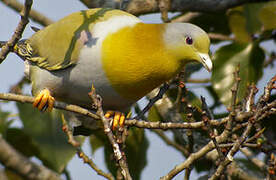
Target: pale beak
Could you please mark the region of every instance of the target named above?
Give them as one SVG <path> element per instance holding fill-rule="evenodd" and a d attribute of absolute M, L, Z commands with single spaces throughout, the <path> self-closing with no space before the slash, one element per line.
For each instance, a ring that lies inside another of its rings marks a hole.
<path fill-rule="evenodd" d="M 206 69 L 210 72 L 212 71 L 212 67 L 213 67 L 211 59 L 208 54 L 202 53 L 198 53 L 201 59 L 201 62 Z"/>

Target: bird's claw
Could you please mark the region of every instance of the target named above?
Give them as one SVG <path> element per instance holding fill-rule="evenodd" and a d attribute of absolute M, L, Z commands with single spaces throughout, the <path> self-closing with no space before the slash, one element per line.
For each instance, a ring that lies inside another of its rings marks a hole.
<path fill-rule="evenodd" d="M 122 128 L 124 127 L 125 117 L 126 116 L 122 113 L 117 111 L 108 111 L 105 113 L 105 117 L 107 118 L 111 118 L 109 117 L 113 116 L 112 130 L 114 131 L 115 129 Z"/>
<path fill-rule="evenodd" d="M 35 99 L 33 103 L 33 107 L 37 107 L 40 111 L 44 111 L 43 112 L 47 110 L 49 112 L 51 112 L 53 108 L 55 100 L 54 97 L 52 97 L 49 90 L 47 89 L 45 89 L 41 91 L 40 92 L 35 98 Z"/>

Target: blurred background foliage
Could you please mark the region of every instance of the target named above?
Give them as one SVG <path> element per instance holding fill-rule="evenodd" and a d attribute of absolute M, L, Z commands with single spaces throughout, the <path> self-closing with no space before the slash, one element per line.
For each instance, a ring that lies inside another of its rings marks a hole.
<path fill-rule="evenodd" d="M 247 4 L 229 9 L 222 12 L 212 13 L 207 13 L 201 12 L 189 19 L 189 22 L 193 23 L 201 27 L 209 33 L 223 35 L 223 38 L 212 38 L 212 53 L 214 65 L 214 69 L 210 78 L 204 79 L 197 76 L 195 81 L 192 74 L 202 70 L 201 66 L 196 64 L 188 65 L 186 69 L 173 81 L 169 91 L 165 94 L 175 103 L 171 113 L 178 112 L 182 115 L 183 121 L 191 121 L 187 116 L 188 111 L 183 106 L 183 101 L 179 102 L 179 97 L 185 97 L 185 102 L 193 105 L 193 114 L 201 107 L 201 101 L 192 88 L 179 93 L 178 81 L 182 80 L 188 84 L 193 83 L 198 80 L 200 85 L 208 92 L 208 102 L 213 102 L 209 106 L 214 112 L 214 117 L 219 118 L 227 116 L 228 112 L 224 109 L 230 105 L 231 97 L 231 89 L 235 81 L 233 74 L 236 67 L 240 64 L 240 75 L 241 81 L 237 96 L 239 103 L 244 100 L 249 85 L 256 84 L 263 79 L 263 75 L 267 68 L 274 69 L 274 73 L 269 78 L 276 74 L 275 64 L 276 38 L 276 1 L 267 1 L 269 2 Z M 75 149 L 67 143 L 67 139 L 65 135 L 61 130 L 60 112 L 55 111 L 51 114 L 38 112 L 37 110 L 26 104 L 17 103 L 18 115 L 23 124 L 22 128 L 17 128 L 12 126 L 14 114 L 0 110 L 0 132 L 5 139 L 16 149 L 27 157 L 34 157 L 38 159 L 47 167 L 59 173 L 63 173 L 67 164 L 75 154 Z M 147 151 L 150 143 L 143 129 L 139 129 L 131 127 L 127 138 L 125 150 L 131 174 L 132 174 L 134 179 L 140 179 L 140 175 L 147 163 Z M 104 147 L 105 162 L 108 170 L 114 174 L 117 172 L 111 147 L 102 131 L 98 130 L 92 132 L 89 138 L 93 155 L 100 147 Z M 189 130 L 173 130 L 173 141 L 185 147 L 192 142 L 189 135 L 193 136 L 193 151 L 197 151 L 210 140 L 205 131 L 197 130 L 191 133 Z M 264 171 L 253 165 L 247 158 L 240 156 L 236 162 L 246 171 L 256 177 L 262 178 L 266 177 Z M 198 173 L 203 173 L 203 179 L 214 170 L 215 164 L 203 158 L 198 162 L 194 165 Z M 267 128 L 267 138 L 275 144 L 275 115 L 264 120 L 263 126 Z M 164 118 L 154 106 L 146 116 L 149 121 L 172 121 L 168 117 Z M 12 172 L 5 168 L 6 176 L 10 179 L 22 179 Z M 180 12 L 170 19 L 174 20 L 191 12 Z M 260 157 L 261 151 L 257 148 L 254 152 L 254 156 Z M 141 109 L 140 105 L 133 109 L 133 114 L 138 113 Z M 265 154 L 261 157 L 266 164 L 269 159 Z M 17 87 L 17 93 L 23 87 Z M 83 138 L 79 138 L 79 142 L 83 142 Z M 160 172 L 161 177 L 166 172 Z M 164 151 L 164 156 L 172 156 L 166 154 Z M 276 99 L 274 94 L 272 101 Z M 197 122 L 201 119 L 195 119 Z"/>

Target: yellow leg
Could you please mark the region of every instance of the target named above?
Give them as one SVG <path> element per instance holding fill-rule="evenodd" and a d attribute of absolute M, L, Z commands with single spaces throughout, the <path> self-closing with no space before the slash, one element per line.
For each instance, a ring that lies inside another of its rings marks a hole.
<path fill-rule="evenodd" d="M 124 126 L 125 119 L 125 115 L 123 114 L 121 114 L 119 122 L 119 126 L 122 127 Z"/>
<path fill-rule="evenodd" d="M 113 131 L 119 127 L 123 127 L 124 126 L 125 116 L 123 113 L 115 111 L 107 111 L 105 115 L 106 118 L 110 118 L 112 115 L 113 117 L 112 129 Z"/>
<path fill-rule="evenodd" d="M 33 107 L 37 107 L 38 109 L 42 111 L 45 106 L 49 112 L 51 112 L 53 108 L 55 99 L 51 95 L 49 90 L 47 89 L 45 89 L 41 91 L 40 92 L 36 97 L 33 103 Z"/>

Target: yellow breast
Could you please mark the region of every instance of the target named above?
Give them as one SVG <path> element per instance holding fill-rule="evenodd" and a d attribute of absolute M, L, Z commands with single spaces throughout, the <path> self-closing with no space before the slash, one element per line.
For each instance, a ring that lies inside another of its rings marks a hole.
<path fill-rule="evenodd" d="M 181 67 L 181 65 L 165 47 L 163 40 L 163 33 L 165 26 L 164 24 L 149 24 L 139 23 L 132 27 L 125 27 L 115 33 L 108 35 L 103 42 L 102 47 L 102 60 L 103 68 L 113 88 L 122 96 L 129 99 L 137 100 L 144 96 L 153 89 L 174 76 L 178 72 Z"/>

